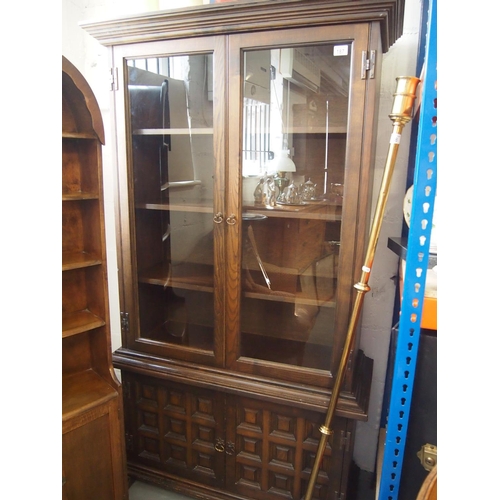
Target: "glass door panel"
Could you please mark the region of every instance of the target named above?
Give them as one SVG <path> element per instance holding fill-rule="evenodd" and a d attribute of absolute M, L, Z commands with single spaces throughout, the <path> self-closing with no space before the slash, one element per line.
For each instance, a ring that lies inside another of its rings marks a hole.
<path fill-rule="evenodd" d="M 151 344 L 213 352 L 214 348 L 214 259 L 213 214 L 214 208 L 213 83 L 213 54 L 194 54 L 165 57 L 127 59 L 128 100 L 131 140 L 133 199 L 131 215 L 134 219 L 135 269 L 132 276 L 137 290 L 139 315 L 139 338 Z"/>
<path fill-rule="evenodd" d="M 350 91 L 352 42 L 284 47 L 260 50 L 243 50 L 242 55 L 243 84 L 242 135 L 242 196 L 241 323 L 240 357 L 326 370 L 331 367 L 337 309 L 337 287 L 339 272 L 339 258 L 342 251 L 342 223 Z"/>

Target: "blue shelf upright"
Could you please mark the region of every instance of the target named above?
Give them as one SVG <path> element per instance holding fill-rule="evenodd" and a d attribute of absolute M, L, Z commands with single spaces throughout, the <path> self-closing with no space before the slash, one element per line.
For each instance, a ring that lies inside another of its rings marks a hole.
<path fill-rule="evenodd" d="M 429 251 L 437 181 L 437 38 L 436 32 L 437 0 L 429 0 L 429 11 L 425 55 L 425 72 L 421 85 L 422 95 L 418 120 L 418 130 L 413 189 L 413 197 L 408 240 L 406 268 L 403 288 L 399 329 L 394 365 L 391 394 L 389 404 L 384 451 L 378 496 L 378 500 L 397 500 L 398 496 L 409 418 L 420 336 L 420 328 L 424 298 L 426 274 L 429 257 Z"/>

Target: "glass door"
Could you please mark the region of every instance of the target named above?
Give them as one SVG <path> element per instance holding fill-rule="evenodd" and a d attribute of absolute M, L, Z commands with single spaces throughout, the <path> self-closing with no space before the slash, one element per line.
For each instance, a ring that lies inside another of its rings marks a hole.
<path fill-rule="evenodd" d="M 275 46 L 262 36 L 263 47 L 258 46 L 259 37 L 240 38 L 231 49 L 231 61 L 237 58 L 242 76 L 237 94 L 240 102 L 239 129 L 241 203 L 240 312 L 239 334 L 234 346 L 234 363 L 240 370 L 301 381 L 322 372 L 325 384 L 334 368 L 336 349 L 344 340 L 351 297 L 353 264 L 356 252 L 356 227 L 361 157 L 360 131 L 363 121 L 364 83 L 352 68 L 360 68 L 361 48 L 367 41 L 365 28 L 340 27 L 323 33 L 321 29 L 285 31 L 277 33 Z"/>
<path fill-rule="evenodd" d="M 211 364 L 218 364 L 216 348 L 217 325 L 215 309 L 217 283 L 215 249 L 216 205 L 224 200 L 215 200 L 217 163 L 224 160 L 216 156 L 214 128 L 223 129 L 214 122 L 214 110 L 219 105 L 214 87 L 214 51 L 199 50 L 194 52 L 166 52 L 169 44 L 163 44 L 161 55 L 137 55 L 124 57 L 124 70 L 127 134 L 129 204 L 127 208 L 130 231 L 130 267 L 124 265 L 130 300 L 130 340 L 136 349 Z"/>

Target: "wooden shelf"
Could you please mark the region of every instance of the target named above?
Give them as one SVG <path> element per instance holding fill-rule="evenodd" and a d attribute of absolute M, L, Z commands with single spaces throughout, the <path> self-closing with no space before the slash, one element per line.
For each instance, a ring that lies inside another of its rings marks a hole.
<path fill-rule="evenodd" d="M 326 202 L 324 203 L 312 203 L 301 206 L 294 206 L 278 205 L 274 207 L 263 207 L 247 206 L 243 207 L 244 213 L 255 213 L 265 215 L 266 217 L 277 218 L 304 219 L 321 220 L 333 222 L 342 220 L 342 207 L 331 203 Z M 152 210 L 175 211 L 201 213 L 214 213 L 213 201 L 209 199 L 209 203 L 194 203 L 143 202 L 136 203 L 135 207 L 138 209 Z"/>
<path fill-rule="evenodd" d="M 100 256 L 93 255 L 85 252 L 62 252 L 62 271 L 67 271 L 75 269 L 79 269 L 93 266 L 103 264 Z"/>
<path fill-rule="evenodd" d="M 213 213 L 214 209 L 213 207 L 213 203 L 209 205 L 205 204 L 196 204 L 191 202 L 184 204 L 177 203 L 157 202 L 149 203 L 151 202 L 142 202 L 140 203 L 136 203 L 136 208 L 141 209 L 152 210 L 175 211 L 187 212 L 202 213 Z"/>
<path fill-rule="evenodd" d="M 209 292 L 213 292 L 213 266 L 198 264 L 184 264 L 180 266 L 176 266 L 173 275 L 171 269 L 161 265 L 153 267 L 140 274 L 139 278 L 139 282 L 157 285 L 164 287 L 178 288 L 190 290 L 195 290 Z"/>
<path fill-rule="evenodd" d="M 181 128 L 167 128 L 163 129 L 157 128 L 151 128 L 137 129 L 133 131 L 133 136 L 170 135 L 209 135 L 213 134 L 213 128 L 193 128 L 189 129 Z M 290 134 L 324 134 L 328 133 L 333 134 L 346 134 L 347 132 L 346 126 L 331 126 L 327 129 L 323 126 L 300 126 L 296 127 L 287 128 L 286 132 Z"/>
<path fill-rule="evenodd" d="M 176 266 L 173 276 L 170 270 L 161 265 L 155 266 L 140 274 L 139 282 L 164 287 L 213 293 L 214 292 L 213 281 L 213 266 L 209 265 L 190 263 Z M 253 285 L 250 289 L 244 288 L 241 295 L 246 298 L 305 305 L 316 305 L 320 304 L 326 307 L 335 307 L 335 302 L 333 298 L 335 294 L 333 287 L 330 293 L 322 293 L 320 289 L 316 289 L 317 295 L 314 299 L 303 293 L 295 293 L 295 290 L 271 290 L 261 285 Z M 281 268 L 279 273 L 291 276 L 299 276 L 299 271 L 296 269 Z M 270 268 L 275 268 L 275 266 L 270 266 Z"/>
<path fill-rule="evenodd" d="M 106 324 L 104 320 L 91 312 L 86 310 L 67 313 L 63 313 L 62 320 L 62 337 L 65 338 L 98 328 Z"/>
<path fill-rule="evenodd" d="M 62 197 L 62 201 L 71 201 L 92 200 L 97 200 L 99 199 L 99 195 L 98 193 L 88 192 L 74 192 L 72 193 L 63 193 Z"/>
<path fill-rule="evenodd" d="M 274 207 L 259 207 L 247 205 L 243 207 L 244 212 L 249 213 L 256 213 L 264 215 L 271 218 L 309 219 L 316 220 L 323 220 L 333 222 L 342 220 L 342 206 L 327 202 L 312 202 L 300 206 L 286 205 L 277 205 Z"/>
<path fill-rule="evenodd" d="M 201 180 L 187 180 L 183 181 L 178 181 L 168 182 L 166 183 L 161 186 L 161 190 L 164 191 L 168 189 L 182 188 L 195 186 L 198 185 L 202 185 L 202 184 Z"/>
<path fill-rule="evenodd" d="M 65 139 L 96 139 L 97 137 L 96 135 L 90 132 L 67 132 L 63 131 L 62 134 L 62 138 Z"/>
<path fill-rule="evenodd" d="M 347 127 L 344 125 L 340 125 L 338 126 L 330 126 L 327 130 L 326 126 L 298 126 L 290 127 L 287 129 L 285 128 L 286 133 L 293 134 L 318 134 L 325 135 L 326 133 L 331 134 L 347 134 Z"/>
<path fill-rule="evenodd" d="M 324 307 L 333 308 L 335 307 L 335 302 L 330 299 L 326 298 L 311 299 L 300 295 L 291 296 L 287 295 L 280 295 L 271 291 L 267 294 L 264 290 L 262 293 L 245 291 L 243 293 L 243 297 L 248 298 L 293 304 L 298 305 L 318 306 L 320 305 Z"/>
<path fill-rule="evenodd" d="M 213 134 L 213 128 L 172 128 L 160 129 L 154 128 L 152 129 L 137 129 L 133 131 L 133 135 L 137 136 L 144 135 L 142 136 L 169 135 L 209 135 Z"/>
<path fill-rule="evenodd" d="M 97 406 L 105 403 L 114 398 L 118 395 L 117 391 L 92 370 L 87 370 L 84 372 L 80 372 L 69 375 L 63 376 L 62 381 L 62 421 L 64 422 L 76 416 Z"/>

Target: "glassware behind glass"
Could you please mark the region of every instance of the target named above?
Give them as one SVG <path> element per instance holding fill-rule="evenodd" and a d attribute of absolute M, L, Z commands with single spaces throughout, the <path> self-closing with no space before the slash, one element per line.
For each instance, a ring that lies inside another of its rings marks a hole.
<path fill-rule="evenodd" d="M 334 332 L 339 254 L 341 247 L 341 199 L 330 200 L 330 185 L 344 183 L 345 155 L 351 58 L 350 44 L 343 44 L 345 50 L 335 52 L 333 44 L 244 51 L 243 106 L 243 209 L 245 213 L 261 214 L 261 218 L 244 220 L 241 264 L 242 280 L 240 356 L 299 366 L 328 369 L 331 363 Z M 270 203 L 269 181 L 273 177 L 276 189 L 276 203 Z M 251 189 L 245 189 L 245 183 L 251 182 Z"/>

